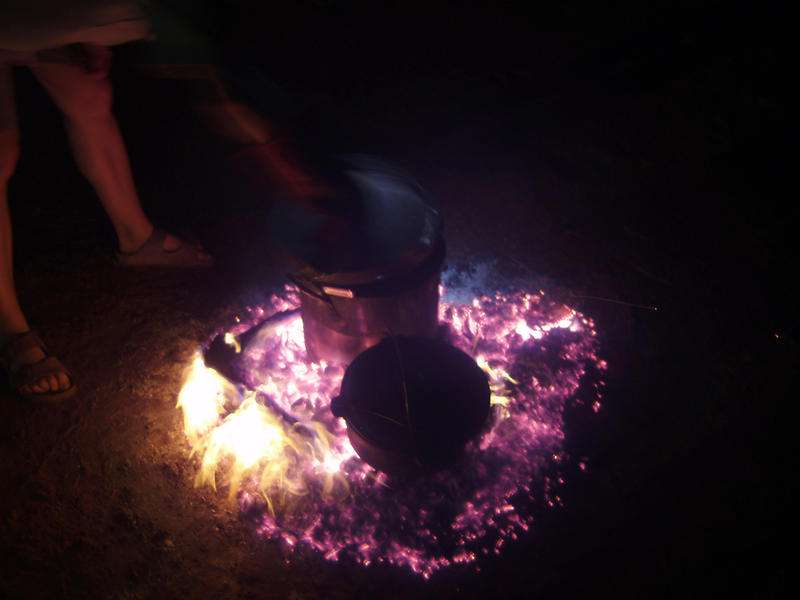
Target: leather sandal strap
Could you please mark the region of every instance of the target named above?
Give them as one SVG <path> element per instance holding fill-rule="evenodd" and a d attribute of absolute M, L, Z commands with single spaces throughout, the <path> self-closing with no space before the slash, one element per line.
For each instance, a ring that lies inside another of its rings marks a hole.
<path fill-rule="evenodd" d="M 73 380 L 72 375 L 69 371 L 57 357 L 49 356 L 40 361 L 20 367 L 12 376 L 12 381 L 15 386 L 21 386 L 27 384 L 33 385 L 42 379 L 46 378 L 53 374 L 63 373 L 66 374 L 72 384 Z"/>

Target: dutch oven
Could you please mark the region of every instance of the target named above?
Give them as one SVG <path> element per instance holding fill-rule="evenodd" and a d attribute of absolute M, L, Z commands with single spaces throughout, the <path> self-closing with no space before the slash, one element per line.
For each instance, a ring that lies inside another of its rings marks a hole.
<path fill-rule="evenodd" d="M 334 415 L 345 419 L 351 444 L 362 460 L 379 470 L 393 476 L 413 477 L 437 471 L 450 465 L 462 452 L 467 442 L 477 436 L 485 426 L 490 412 L 490 390 L 487 376 L 466 353 L 440 340 L 413 336 L 390 336 L 357 356 L 345 371 L 339 396 L 332 399 L 331 408 Z"/>

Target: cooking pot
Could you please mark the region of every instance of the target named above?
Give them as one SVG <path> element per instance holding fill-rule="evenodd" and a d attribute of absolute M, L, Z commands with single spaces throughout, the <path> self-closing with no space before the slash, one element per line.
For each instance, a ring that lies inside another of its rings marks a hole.
<path fill-rule="evenodd" d="M 487 422 L 490 411 L 490 393 L 488 377 L 466 353 L 440 340 L 413 336 L 390 336 L 357 356 L 347 368 L 342 381 L 340 395 L 332 399 L 331 408 L 334 415 L 345 419 L 350 441 L 354 449 L 363 460 L 377 469 L 393 476 L 414 477 L 439 470 L 451 464 L 462 452 L 467 442 L 479 434 Z"/>
<path fill-rule="evenodd" d="M 332 241 L 323 246 L 314 245 L 314 251 L 290 277 L 299 288 L 306 349 L 311 359 L 346 363 L 388 334 L 435 337 L 438 327 L 438 288 L 445 251 L 440 213 L 431 206 L 421 188 L 406 173 L 377 160 L 358 156 L 345 162 L 342 177 L 347 180 L 350 193 L 345 203 L 351 233 L 344 238 Z"/>

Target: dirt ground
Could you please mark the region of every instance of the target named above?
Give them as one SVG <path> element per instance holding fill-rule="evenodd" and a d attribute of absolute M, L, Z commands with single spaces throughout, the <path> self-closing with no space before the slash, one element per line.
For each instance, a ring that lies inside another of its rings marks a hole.
<path fill-rule="evenodd" d="M 375 15 L 356 17 L 355 2 L 340 14 L 323 2 L 306 2 L 317 9 L 300 38 L 278 37 L 286 59 L 259 65 L 296 101 L 296 116 L 335 150 L 380 154 L 413 172 L 443 210 L 450 265 L 495 259 L 499 273 L 531 282 L 544 279 L 598 324 L 602 355 L 610 363 L 605 407 L 591 424 L 567 422 L 568 452 L 590 458 L 588 471 L 568 474 L 564 508 L 543 512 L 528 535 L 498 557 L 422 580 L 401 569 L 326 562 L 320 555 L 262 540 L 222 492 L 193 487 L 196 470 L 175 405 L 184 370 L 196 348 L 228 318 L 283 286 L 286 267 L 266 232 L 272 199 L 237 177 L 231 147 L 206 131 L 191 111 L 191 91 L 179 82 L 146 78 L 137 68 L 136 51 L 121 48 L 115 69 L 116 106 L 143 202 L 155 221 L 195 232 L 220 261 L 216 268 L 197 272 L 127 271 L 113 265 L 114 235 L 100 206 L 72 163 L 56 109 L 26 72 L 16 74 L 23 145 L 19 168 L 10 186 L 18 292 L 30 321 L 78 377 L 79 396 L 56 407 L 32 406 L 0 390 L 0 548 L 0 596 L 10 598 L 494 598 L 571 596 L 698 596 L 740 590 L 762 597 L 779 596 L 788 584 L 788 559 L 778 550 L 789 515 L 784 480 L 791 476 L 785 414 L 798 365 L 798 326 L 787 281 L 794 271 L 789 230 L 798 213 L 789 174 L 784 83 L 787 39 L 778 16 L 763 20 L 699 10 L 690 17 L 628 14 L 628 22 L 565 10 L 527 28 L 499 10 L 487 16 L 405 15 L 404 27 L 389 28 Z M 575 296 L 594 296 L 660 307 L 654 311 Z"/>

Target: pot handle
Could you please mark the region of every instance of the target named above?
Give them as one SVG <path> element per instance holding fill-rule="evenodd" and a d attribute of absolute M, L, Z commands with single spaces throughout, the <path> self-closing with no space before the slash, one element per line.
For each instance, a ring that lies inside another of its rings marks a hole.
<path fill-rule="evenodd" d="M 302 291 L 318 299 L 326 302 L 332 305 L 332 300 L 325 287 L 321 288 L 321 289 L 312 282 L 304 280 L 295 276 L 287 272 L 286 277 Z M 340 295 L 335 293 L 331 295 Z"/>
<path fill-rule="evenodd" d="M 330 405 L 331 411 L 335 417 L 346 418 L 346 402 L 345 398 L 341 395 L 337 395 L 331 399 L 331 403 Z"/>
<path fill-rule="evenodd" d="M 326 303 L 333 315 L 339 322 L 344 323 L 344 319 L 335 306 L 332 299 L 324 290 L 318 291 L 311 286 L 316 287 L 312 282 L 307 283 L 299 278 L 287 272 L 287 278 L 299 288 L 303 292 L 321 301 Z"/>

